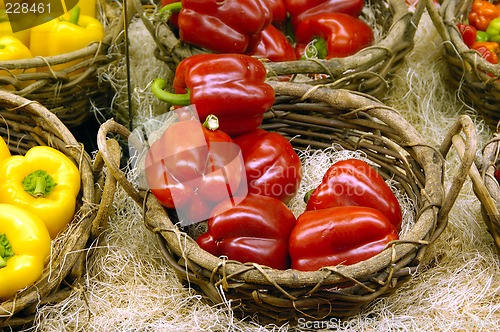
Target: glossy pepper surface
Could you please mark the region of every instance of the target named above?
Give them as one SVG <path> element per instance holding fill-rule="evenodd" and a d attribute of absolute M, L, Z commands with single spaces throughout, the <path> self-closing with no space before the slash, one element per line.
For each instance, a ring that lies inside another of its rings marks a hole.
<path fill-rule="evenodd" d="M 381 252 L 389 242 L 398 239 L 398 234 L 395 228 L 381 212 L 372 208 L 357 206 L 341 206 L 327 209 L 303 212 L 297 219 L 296 225 L 290 235 L 289 248 L 292 269 L 306 271 L 314 271 L 323 267 L 341 265 L 351 265 L 367 259 Z"/>
<path fill-rule="evenodd" d="M 93 17 L 85 15 L 80 15 L 79 7 L 75 6 L 72 11 L 60 17 L 36 26 L 31 29 L 30 48 L 33 56 L 55 56 L 84 48 L 93 42 L 100 42 L 104 36 L 104 28 L 101 22 Z M 73 63 L 65 63 L 67 64 L 56 65 L 51 68 L 59 70 L 69 66 Z"/>
<path fill-rule="evenodd" d="M 5 12 L 5 9 L 0 9 L 0 36 L 6 36 L 8 35 L 13 36 L 20 40 L 26 47 L 29 47 L 30 37 L 30 29 L 25 29 L 17 32 L 13 32 L 12 30 L 12 26 L 8 16 Z"/>
<path fill-rule="evenodd" d="M 262 33 L 262 38 L 259 44 L 252 52 L 248 53 L 249 55 L 268 60 L 274 62 L 291 61 L 296 60 L 296 56 L 294 48 L 287 37 L 283 32 L 272 25 L 269 25 Z"/>
<path fill-rule="evenodd" d="M 0 36 L 0 61 L 7 61 L 27 59 L 32 58 L 32 55 L 29 49 L 19 40 L 15 37 L 11 35 Z M 0 68 L 0 76 L 5 76 L 12 77 L 12 75 L 18 75 L 24 72 L 30 72 L 35 71 L 31 68 L 27 70 L 19 69 L 14 69 L 8 71 Z M 8 90 L 12 88 L 10 82 L 5 85 L 4 84 L 0 85 L 3 88 Z"/>
<path fill-rule="evenodd" d="M 491 20 L 485 32 L 488 34 L 488 41 L 496 42 L 499 43 L 500 41 L 500 16 L 496 18 L 492 20 Z"/>
<path fill-rule="evenodd" d="M 285 0 L 286 7 L 292 19 L 292 24 L 295 25 L 305 17 L 320 14 L 337 12 L 338 13 L 344 13 L 356 17 L 360 15 L 364 5 L 364 0 Z"/>
<path fill-rule="evenodd" d="M 353 159 L 342 160 L 335 163 L 326 171 L 319 186 L 313 190 L 307 200 L 307 210 L 318 210 L 338 206 L 364 206 L 373 208 L 382 212 L 395 227 L 398 231 L 401 229 L 402 215 L 400 204 L 391 189 L 377 171 L 368 164 L 360 159 L 352 158 Z"/>
<path fill-rule="evenodd" d="M 485 60 L 493 64 L 497 64 L 499 60 L 498 55 L 500 51 L 500 44 L 496 42 L 480 42 L 476 41 L 469 47 L 474 50 L 478 51 Z"/>
<path fill-rule="evenodd" d="M 185 105 L 194 104 L 200 119 L 203 123 L 207 116 L 213 114 L 218 118 L 221 130 L 232 136 L 248 132 L 258 127 L 263 119 L 263 114 L 274 104 L 275 96 L 274 90 L 269 84 L 265 83 L 266 75 L 266 69 L 260 60 L 248 55 L 238 54 L 199 54 L 187 58 L 180 62 L 176 69 L 173 87 L 176 94 L 165 91 L 166 82 L 160 78 L 155 80 L 152 85 L 152 91 L 161 100 L 177 105 Z"/>
<path fill-rule="evenodd" d="M 25 156 L 13 155 L 0 163 L 0 203 L 5 203 L 15 205 L 29 211 L 39 217 L 45 224 L 52 238 L 56 237 L 59 232 L 71 221 L 74 215 L 81 182 L 80 173 L 74 162 L 61 152 L 48 146 L 35 146 L 28 150 Z"/>
<path fill-rule="evenodd" d="M 469 24 L 473 25 L 479 30 L 485 31 L 489 25 L 490 21 L 500 16 L 500 5 L 496 5 L 487 0 L 474 0 L 471 6 L 471 9 L 468 15 Z"/>
<path fill-rule="evenodd" d="M 277 269 L 287 269 L 290 265 L 290 260 L 288 252 L 288 246 L 289 236 L 295 225 L 296 220 L 293 214 L 284 203 L 274 198 L 250 194 L 234 207 L 232 201 L 225 201 L 213 210 L 214 217 L 208 220 L 208 231 L 197 238 L 197 242 L 201 248 L 216 256 L 226 256 L 230 259 L 239 261 L 243 263 L 251 262 Z M 225 211 L 220 214 L 218 210 Z"/>
<path fill-rule="evenodd" d="M 296 53 L 298 58 L 305 56 L 308 57 L 316 57 L 322 59 L 339 58 L 351 55 L 372 44 L 374 40 L 374 36 L 373 31 L 369 25 L 361 19 L 342 13 L 327 13 L 307 17 L 298 24 L 295 31 L 296 37 Z"/>
<path fill-rule="evenodd" d="M 0 163 L 5 159 L 11 156 L 11 154 L 9 149 L 3 137 L 0 137 Z"/>
<path fill-rule="evenodd" d="M 234 138 L 234 142 L 240 147 L 242 156 L 244 161 L 248 186 L 248 192 L 250 193 L 273 197 L 287 203 L 296 193 L 299 187 L 302 177 L 302 168 L 300 159 L 288 139 L 276 132 L 271 132 L 258 128 L 256 130 Z"/>
<path fill-rule="evenodd" d="M 477 30 L 474 26 L 467 24 L 461 23 L 457 23 L 457 27 L 462 38 L 465 44 L 469 47 L 476 41 L 477 34 Z"/>
<path fill-rule="evenodd" d="M 245 180 L 243 162 L 238 158 L 239 150 L 230 137 L 225 133 L 217 129 L 217 125 L 209 119 L 204 125 L 197 120 L 188 118 L 174 123 L 168 127 L 160 138 L 153 143 L 146 154 L 145 163 L 145 174 L 148 186 L 153 194 L 163 206 L 176 210 L 180 220 L 184 225 L 208 219 L 211 211 L 216 205 L 227 198 L 231 198 Z"/>
<path fill-rule="evenodd" d="M 216 53 L 245 53 L 250 51 L 258 45 L 261 37 L 261 32 L 272 22 L 272 12 L 267 0 L 249 0 L 229 1 L 207 0 L 181 0 L 182 7 L 178 16 L 178 22 L 180 39 L 185 42 L 191 44 L 204 48 Z"/>
<path fill-rule="evenodd" d="M 0 300 L 6 300 L 11 298 L 20 290 L 33 284 L 41 276 L 45 262 L 51 251 L 51 238 L 43 222 L 37 216 L 26 210 L 13 205 L 0 203 Z"/>

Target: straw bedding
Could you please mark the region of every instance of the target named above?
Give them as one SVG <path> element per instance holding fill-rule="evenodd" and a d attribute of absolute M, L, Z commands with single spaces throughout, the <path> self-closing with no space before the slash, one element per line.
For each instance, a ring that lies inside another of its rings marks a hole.
<path fill-rule="evenodd" d="M 119 188 L 115 196 L 112 220 L 96 246 L 95 254 L 87 260 L 88 269 L 82 284 L 74 290 L 66 301 L 39 311 L 34 329 L 45 331 L 291 331 L 297 330 L 384 331 L 495 331 L 500 324 L 500 259 L 480 215 L 480 205 L 472 190 L 471 183 L 467 180 L 449 217 L 448 227 L 426 253 L 423 270 L 392 295 L 374 301 L 366 310 L 348 320 L 300 321 L 298 326 L 280 325 L 260 325 L 249 319 L 236 319 L 226 305 L 215 307 L 205 304 L 198 294 L 182 286 L 163 260 L 153 235 L 142 224 L 141 209 Z M 417 32 L 415 47 L 397 73 L 393 86 L 384 101 L 397 109 L 433 144 L 440 144 L 446 131 L 460 113 L 468 112 L 474 118 L 483 145 L 492 134 L 480 118 L 462 105 L 454 93 L 443 80 L 445 65 L 440 55 L 440 39 L 428 15 L 424 13 Z M 132 69 L 133 97 L 136 111 L 134 122 L 141 123 L 156 113 L 150 102 L 154 100 L 147 89 L 151 77 L 142 73 L 141 65 Z M 152 66 L 160 65 L 145 46 L 153 42 L 140 22 L 133 22 L 129 28 L 133 61 L 149 64 L 148 74 Z M 458 158 L 452 154 L 448 159 L 446 179 L 448 184 L 458 164 Z M 137 175 L 132 171 L 128 175 L 132 182 Z M 126 97 L 117 95 L 115 103 Z M 117 69 L 117 79 L 123 74 Z"/>

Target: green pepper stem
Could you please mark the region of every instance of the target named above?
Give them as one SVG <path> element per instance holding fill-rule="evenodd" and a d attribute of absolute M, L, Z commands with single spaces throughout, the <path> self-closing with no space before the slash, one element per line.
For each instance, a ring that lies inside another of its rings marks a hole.
<path fill-rule="evenodd" d="M 0 234 L 0 268 L 4 268 L 7 264 L 7 260 L 13 256 L 14 256 L 14 251 L 13 253 L 12 247 L 5 234 Z"/>
<path fill-rule="evenodd" d="M 307 202 L 309 201 L 311 196 L 315 189 L 313 189 L 309 191 L 305 194 L 303 199 L 305 203 L 309 203 Z"/>
<path fill-rule="evenodd" d="M 166 86 L 166 81 L 161 78 L 157 78 L 152 81 L 151 90 L 152 92 L 158 99 L 171 104 L 181 106 L 186 106 L 191 104 L 189 91 L 185 94 L 175 94 L 164 90 Z"/>
<path fill-rule="evenodd" d="M 24 190 L 34 197 L 37 198 L 42 197 L 46 197 L 53 190 L 56 185 L 53 178 L 44 170 L 37 170 L 27 175 L 23 180 L 22 183 Z"/>
<path fill-rule="evenodd" d="M 69 22 L 74 24 L 77 25 L 78 25 L 78 23 L 80 15 L 80 8 L 79 6 L 75 6 L 72 10 L 70 16 Z"/>
<path fill-rule="evenodd" d="M 327 43 L 325 39 L 319 37 L 315 37 L 312 41 L 307 47 L 304 54 L 305 58 L 313 58 L 324 59 L 327 57 L 328 53 L 327 47 Z"/>
<path fill-rule="evenodd" d="M 182 8 L 182 4 L 179 0 L 179 2 L 175 2 L 168 4 L 167 4 L 160 9 L 159 13 L 162 14 L 168 12 L 174 13 L 175 12 L 180 12 L 180 11 Z"/>

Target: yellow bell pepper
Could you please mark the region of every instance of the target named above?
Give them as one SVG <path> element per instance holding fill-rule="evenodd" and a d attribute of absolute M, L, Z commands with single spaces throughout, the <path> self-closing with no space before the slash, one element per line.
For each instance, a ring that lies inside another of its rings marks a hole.
<path fill-rule="evenodd" d="M 30 48 L 33 56 L 53 56 L 66 53 L 84 48 L 93 42 L 100 42 L 104 37 L 104 28 L 102 23 L 95 18 L 85 15 L 80 15 L 80 10 L 77 5 L 72 11 L 60 17 L 34 27 L 31 29 Z M 59 70 L 68 67 L 75 62 L 53 66 L 52 69 Z"/>
<path fill-rule="evenodd" d="M 30 50 L 20 41 L 15 37 L 11 35 L 7 35 L 5 36 L 0 36 L 0 61 L 7 61 L 16 60 L 27 59 L 32 57 Z M 12 76 L 18 75 L 24 72 L 33 72 L 36 70 L 33 68 L 25 69 L 11 69 L 13 70 L 0 69 L 0 76 Z M 0 89 L 7 90 L 13 90 L 13 86 L 7 83 L 8 84 L 0 84 Z M 30 82 L 23 82 L 21 87 L 22 87 Z"/>
<path fill-rule="evenodd" d="M 22 208 L 7 204 L 0 204 L 0 300 L 6 300 L 11 298 L 19 291 L 33 284 L 39 279 L 42 274 L 46 260 L 49 256 L 51 249 L 51 239 L 47 230 L 40 218 Z"/>
<path fill-rule="evenodd" d="M 61 152 L 48 146 L 35 146 L 28 150 L 25 156 L 13 155 L 0 163 L 0 203 L 5 203 L 15 205 L 25 209 L 40 217 L 45 224 L 52 238 L 56 237 L 59 232 L 71 221 L 74 216 L 77 198 L 80 190 L 81 180 L 80 173 L 74 162 Z"/>
<path fill-rule="evenodd" d="M 5 14 L 5 9 L 0 9 L 0 36 L 4 36 L 9 35 L 13 36 L 20 40 L 26 47 L 30 47 L 30 29 L 20 30 L 22 31 L 14 32 L 12 30 L 12 26 L 6 13 Z"/>
<path fill-rule="evenodd" d="M 9 149 L 5 141 L 1 136 L 0 138 L 0 163 L 5 159 L 11 156 L 11 154 Z"/>

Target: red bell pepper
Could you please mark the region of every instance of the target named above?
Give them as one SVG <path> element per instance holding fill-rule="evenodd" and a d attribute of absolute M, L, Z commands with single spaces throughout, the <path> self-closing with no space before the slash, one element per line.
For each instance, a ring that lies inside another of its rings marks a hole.
<path fill-rule="evenodd" d="M 296 193 L 299 187 L 302 177 L 302 168 L 300 159 L 289 141 L 279 133 L 266 131 L 259 128 L 251 132 L 234 138 L 234 142 L 240 147 L 245 166 L 248 191 L 250 193 L 273 197 L 287 203 Z"/>
<path fill-rule="evenodd" d="M 208 219 L 211 210 L 219 203 L 234 194 L 246 180 L 244 173 L 244 166 L 237 146 L 228 135 L 217 129 L 213 119 L 208 119 L 203 125 L 196 119 L 187 119 L 172 123 L 159 139 L 152 144 L 145 157 L 145 177 L 150 190 L 162 205 L 170 209 L 175 209 L 183 225 Z"/>
<path fill-rule="evenodd" d="M 229 1 L 207 0 L 182 0 L 178 17 L 179 36 L 182 41 L 218 53 L 245 53 L 254 49 L 260 41 L 261 33 L 272 21 L 272 10 L 267 0 L 249 0 Z M 162 8 L 162 11 L 174 11 L 179 10 L 179 4 L 168 4 Z"/>
<path fill-rule="evenodd" d="M 268 4 L 271 9 L 272 15 L 272 24 L 277 27 L 281 27 L 285 22 L 287 18 L 287 10 L 285 2 L 285 0 L 265 0 Z"/>
<path fill-rule="evenodd" d="M 485 31 L 489 24 L 489 22 L 495 18 L 500 17 L 500 5 L 496 5 L 491 2 L 487 0 L 474 0 L 471 6 L 471 9 L 468 15 L 469 24 L 475 26 L 479 30 Z"/>
<path fill-rule="evenodd" d="M 344 13 L 356 17 L 360 15 L 364 6 L 364 0 L 285 0 L 286 7 L 291 16 L 293 26 L 296 26 L 298 22 L 309 16 L 327 13 Z"/>
<path fill-rule="evenodd" d="M 199 54 L 187 58 L 180 62 L 176 69 L 173 87 L 177 94 L 170 93 L 164 90 L 166 83 L 163 79 L 158 78 L 153 81 L 152 91 L 161 100 L 177 105 L 186 105 L 191 104 L 195 105 L 201 121 L 211 114 L 218 116 L 221 130 L 232 136 L 248 132 L 256 128 L 261 124 L 264 112 L 268 110 L 274 104 L 275 96 L 274 89 L 269 85 L 265 83 L 266 75 L 266 69 L 260 61 L 252 56 L 240 54 Z"/>
<path fill-rule="evenodd" d="M 213 217 L 208 220 L 208 231 L 197 238 L 197 242 L 201 248 L 216 256 L 224 255 L 230 259 L 239 261 L 243 263 L 251 262 L 277 269 L 287 269 L 290 265 L 290 260 L 288 252 L 288 242 L 290 234 L 295 225 L 296 218 L 284 203 L 274 198 L 249 194 L 234 207 L 232 202 L 228 200 L 216 207 L 212 213 Z"/>
<path fill-rule="evenodd" d="M 500 44 L 496 42 L 475 42 L 469 47 L 472 49 L 478 51 L 485 60 L 493 64 L 498 64 L 499 59 L 498 54 L 500 51 Z"/>
<path fill-rule="evenodd" d="M 469 47 L 476 41 L 477 34 L 477 30 L 474 26 L 467 24 L 461 23 L 457 23 L 457 27 L 462 38 L 465 44 Z"/>
<path fill-rule="evenodd" d="M 277 29 L 274 25 L 269 25 L 262 33 L 262 37 L 261 41 L 257 47 L 251 52 L 246 54 L 253 56 L 266 59 L 273 62 L 291 61 L 296 60 L 296 56 L 295 51 L 293 47 L 290 43 L 288 39 L 281 30 Z"/>
<path fill-rule="evenodd" d="M 351 265 L 367 259 L 381 252 L 388 243 L 399 238 L 396 229 L 380 211 L 368 207 L 354 206 L 341 206 L 327 209 L 303 212 L 297 219 L 296 225 L 290 235 L 289 244 L 289 251 L 291 259 L 291 268 L 306 271 L 314 271 L 328 266 Z"/>
<path fill-rule="evenodd" d="M 326 171 L 319 186 L 314 189 L 306 199 L 307 203 L 306 210 L 317 210 L 339 206 L 362 206 L 374 208 L 382 212 L 398 231 L 401 229 L 402 218 L 402 214 L 399 202 L 391 189 L 375 169 L 365 162 L 359 159 L 351 158 L 353 159 L 342 160 L 335 163 Z"/>
<path fill-rule="evenodd" d="M 358 18 L 342 13 L 327 13 L 307 17 L 300 21 L 295 29 L 296 45 L 296 53 L 298 58 L 304 57 L 316 57 L 321 59 L 325 59 L 345 57 L 354 54 L 360 50 L 372 44 L 374 40 L 374 34 L 372 28 L 365 22 Z"/>

